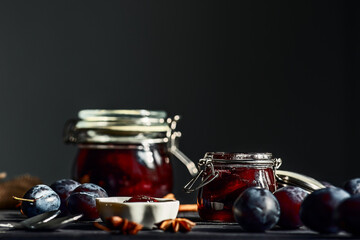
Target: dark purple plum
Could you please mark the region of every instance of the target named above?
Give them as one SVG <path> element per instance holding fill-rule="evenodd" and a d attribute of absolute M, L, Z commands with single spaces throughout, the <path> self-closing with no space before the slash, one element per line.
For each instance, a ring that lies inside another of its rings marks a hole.
<path fill-rule="evenodd" d="M 350 194 L 342 189 L 335 187 L 330 187 L 317 190 L 307 196 L 304 200 L 300 208 L 300 218 L 304 225 L 313 230 L 322 233 L 336 233 L 340 230 L 337 225 L 335 214 L 335 210 L 341 202 L 350 197 Z"/>
<path fill-rule="evenodd" d="M 101 187 L 95 184 L 91 183 L 84 183 L 74 189 L 73 192 L 90 192 L 95 193 L 99 196 L 97 197 L 108 197 L 108 195 L 106 191 Z"/>
<path fill-rule="evenodd" d="M 62 215 L 64 215 L 68 214 L 68 211 L 66 207 L 66 200 L 74 189 L 80 185 L 78 182 L 71 179 L 63 179 L 56 181 L 52 184 L 49 186 L 59 195 L 61 202 L 60 208 Z"/>
<path fill-rule="evenodd" d="M 90 183 L 82 184 L 73 190 L 69 197 L 67 198 L 66 205 L 70 213 L 75 214 L 83 214 L 83 220 L 94 220 L 100 217 L 96 206 L 96 198 L 104 197 L 108 197 L 108 195 L 104 189 L 99 186 L 95 184 Z"/>
<path fill-rule="evenodd" d="M 341 203 L 340 204 L 336 210 L 336 215 L 338 223 L 341 229 L 345 230 L 346 231 L 355 235 L 360 235 L 360 195 L 355 195 L 348 198 L 346 199 Z"/>
<path fill-rule="evenodd" d="M 345 183 L 343 188 L 352 195 L 360 193 L 360 178 L 353 178 L 355 179 L 351 179 Z"/>
<path fill-rule="evenodd" d="M 303 225 L 300 219 L 299 210 L 300 212 L 300 207 L 304 199 L 308 194 L 308 193 L 300 187 L 288 186 L 280 189 L 275 192 L 274 195 L 277 199 L 280 205 L 280 217 L 278 223 L 277 223 L 280 227 L 288 229 L 297 229 Z"/>
<path fill-rule="evenodd" d="M 239 196 L 234 203 L 233 210 L 235 220 L 237 221 L 243 230 L 253 232 L 263 232 L 272 228 L 277 222 L 279 218 L 280 214 L 280 207 L 278 202 L 274 195 L 268 190 L 254 187 L 250 187 L 243 192 Z"/>
<path fill-rule="evenodd" d="M 54 211 L 59 209 L 60 205 L 60 199 L 57 193 L 53 191 L 50 187 L 46 185 L 41 184 L 35 186 L 28 190 L 22 198 L 14 198 L 20 200 L 21 200 L 21 209 L 24 214 L 29 217 L 32 217 L 45 212 Z"/>
<path fill-rule="evenodd" d="M 96 198 L 99 197 L 97 194 L 90 192 L 74 192 L 72 193 L 71 193 L 67 200 L 67 208 L 71 214 L 83 214 L 82 220 L 94 220 L 100 217 L 97 209 L 96 206 Z"/>

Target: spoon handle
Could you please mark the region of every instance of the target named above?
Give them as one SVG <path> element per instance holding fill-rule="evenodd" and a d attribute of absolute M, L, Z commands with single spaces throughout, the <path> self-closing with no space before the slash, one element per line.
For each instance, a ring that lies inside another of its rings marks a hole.
<path fill-rule="evenodd" d="M 0 228 L 13 228 L 16 226 L 14 224 L 10 223 L 0 223 Z"/>

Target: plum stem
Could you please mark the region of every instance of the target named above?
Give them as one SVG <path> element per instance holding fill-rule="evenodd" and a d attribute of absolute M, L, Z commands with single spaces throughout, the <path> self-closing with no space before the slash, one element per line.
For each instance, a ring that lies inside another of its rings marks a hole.
<path fill-rule="evenodd" d="M 34 202 L 37 200 L 33 199 L 29 199 L 21 198 L 13 196 L 14 201 L 15 200 L 22 201 Z"/>

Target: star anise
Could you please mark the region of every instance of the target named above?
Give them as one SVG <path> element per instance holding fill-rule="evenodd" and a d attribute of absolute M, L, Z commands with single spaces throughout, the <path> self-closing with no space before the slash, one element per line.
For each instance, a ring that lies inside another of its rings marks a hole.
<path fill-rule="evenodd" d="M 138 233 L 143 227 L 142 225 L 117 216 L 113 216 L 106 219 L 106 226 L 98 223 L 94 223 L 95 227 L 105 231 L 119 233 L 125 235 L 133 235 Z"/>
<path fill-rule="evenodd" d="M 185 218 L 178 218 L 174 219 L 171 219 L 162 221 L 161 223 L 157 224 L 158 228 L 164 231 L 177 232 L 179 231 L 184 232 L 189 232 L 196 224 L 193 222 Z"/>

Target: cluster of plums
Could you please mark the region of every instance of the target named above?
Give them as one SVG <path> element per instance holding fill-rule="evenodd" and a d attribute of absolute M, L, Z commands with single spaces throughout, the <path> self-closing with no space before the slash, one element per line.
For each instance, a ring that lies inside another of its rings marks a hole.
<path fill-rule="evenodd" d="M 273 193 L 265 189 L 251 187 L 244 191 L 237 199 L 234 204 L 233 210 L 235 219 L 245 231 L 265 231 L 272 228 L 276 225 L 282 228 L 289 229 L 296 229 L 304 225 L 312 230 L 322 233 L 336 233 L 343 230 L 356 235 L 360 235 L 360 177 L 346 182 L 343 189 L 337 187 L 331 186 L 309 193 L 298 187 L 287 186 L 280 189 Z"/>
<path fill-rule="evenodd" d="M 81 184 L 71 179 L 61 179 L 48 186 L 43 184 L 35 186 L 28 190 L 22 198 L 18 198 L 21 202 L 21 210 L 26 216 L 31 217 L 46 212 L 57 210 L 61 210 L 61 215 L 72 214 L 83 214 L 83 219 L 90 220 L 98 219 L 99 215 L 96 206 L 96 198 L 103 197 L 108 197 L 107 191 L 97 185 L 90 183 Z"/>

